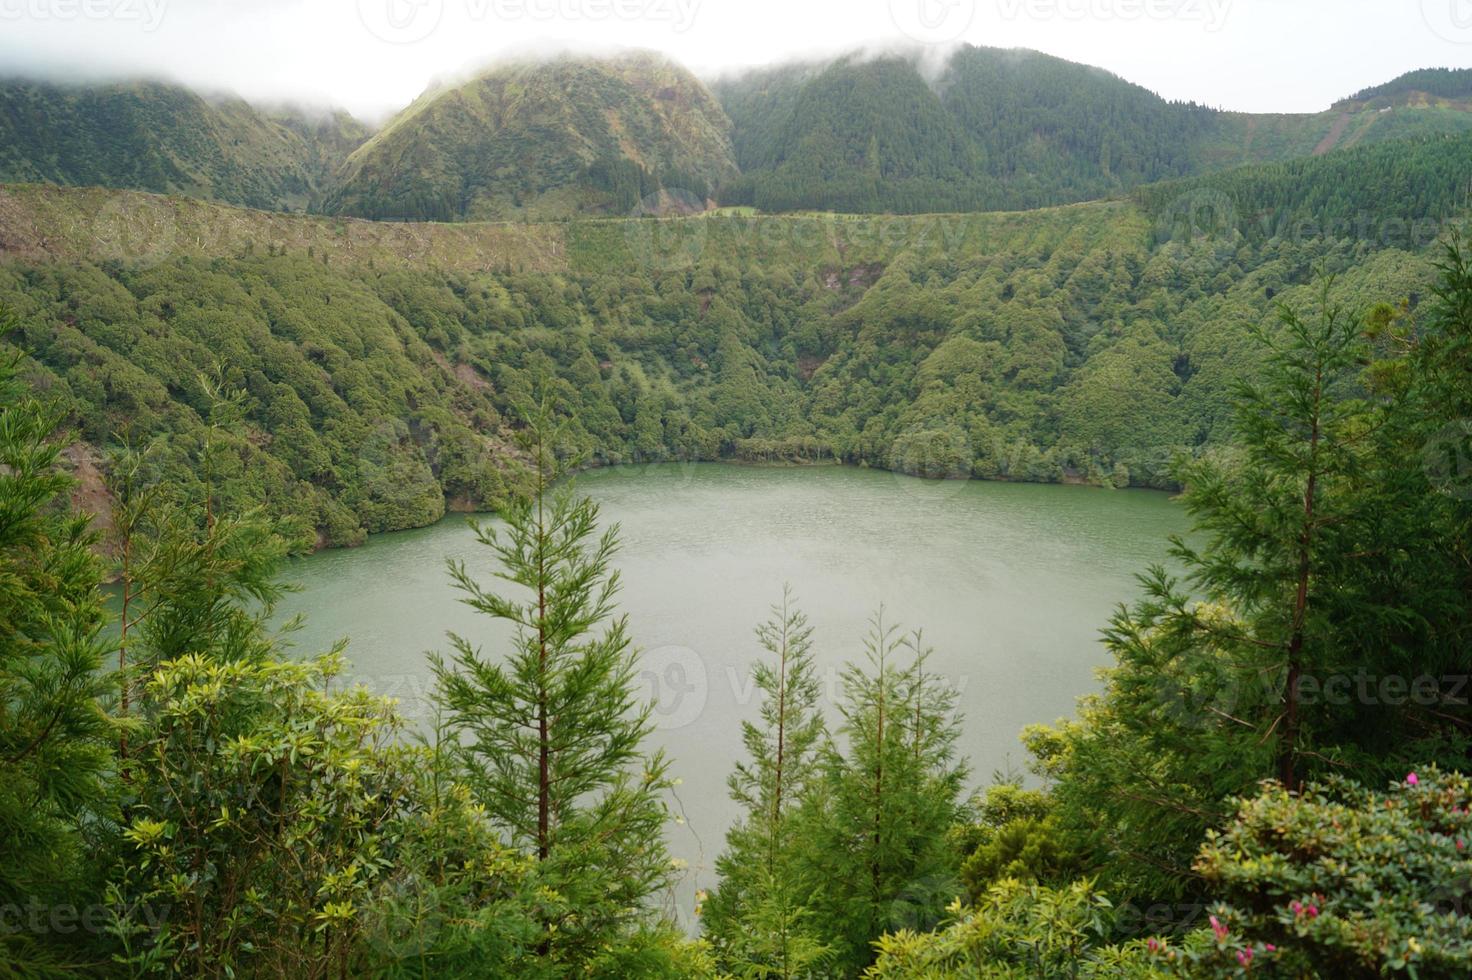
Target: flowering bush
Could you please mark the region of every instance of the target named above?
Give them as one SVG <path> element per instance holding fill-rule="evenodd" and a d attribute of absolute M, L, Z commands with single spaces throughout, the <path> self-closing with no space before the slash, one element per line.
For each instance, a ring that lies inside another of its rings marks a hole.
<path fill-rule="evenodd" d="M 1274 784 L 1243 804 L 1226 832 L 1210 834 L 1195 867 L 1224 903 L 1212 920 L 1211 941 L 1189 958 L 1200 967 L 1216 966 L 1222 975 L 1349 976 L 1465 977 L 1472 974 L 1472 816 L 1472 783 L 1467 776 L 1430 771 L 1414 774 L 1382 793 L 1340 779 L 1310 787 L 1295 797 Z"/>

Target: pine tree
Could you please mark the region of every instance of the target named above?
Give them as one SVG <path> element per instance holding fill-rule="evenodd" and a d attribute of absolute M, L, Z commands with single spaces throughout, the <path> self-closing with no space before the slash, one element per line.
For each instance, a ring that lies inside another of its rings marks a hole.
<path fill-rule="evenodd" d="M 1235 402 L 1236 449 L 1197 459 L 1179 468 L 1195 533 L 1172 547 L 1194 587 L 1189 594 L 1158 567 L 1142 578 L 1144 599 L 1116 613 L 1104 635 L 1117 663 L 1101 696 L 1085 704 L 1082 721 L 1057 732 L 1037 730 L 1028 739 L 1045 767 L 1061 778 L 1054 789 L 1072 833 L 1088 841 L 1110 894 L 1144 903 L 1201 896 L 1192 865 L 1204 831 L 1230 818 L 1231 802 L 1274 776 L 1290 789 L 1327 769 L 1401 767 L 1395 756 L 1411 738 L 1433 735 L 1442 723 L 1410 702 L 1357 691 L 1358 678 L 1444 676 L 1455 663 L 1439 633 L 1457 618 L 1446 537 L 1432 514 L 1435 500 L 1417 460 L 1415 405 L 1394 392 L 1401 369 L 1379 365 L 1366 377 L 1365 321 L 1334 307 L 1326 284 L 1319 313 L 1311 319 L 1283 307 L 1277 330 L 1255 332 L 1266 358 L 1256 380 L 1238 385 Z"/>
<path fill-rule="evenodd" d="M 787 587 L 770 620 L 756 629 L 757 640 L 770 657 L 756 664 L 752 681 L 761 695 L 760 723 L 742 722 L 742 737 L 748 760 L 738 763 L 729 781 L 732 799 L 745 810 L 741 820 L 728 832 L 726 849 L 716 863 L 721 885 L 704 905 L 704 934 L 711 940 L 724 967 L 738 975 L 788 978 L 805 975 L 827 955 L 827 948 L 813 932 L 808 899 L 811 885 L 800 877 L 791 819 L 811 790 L 825 728 L 819 705 L 819 685 L 812 654 L 812 631 Z"/>
<path fill-rule="evenodd" d="M 930 927 L 959 888 L 956 881 L 957 861 L 945 834 L 962 816 L 959 797 L 968 769 L 955 753 L 960 727 L 954 688 L 924 669 L 930 653 L 918 633 L 900 640 L 897 628 L 885 624 L 882 610 L 874 619 L 866 643 L 866 666 L 850 665 L 842 675 L 841 729 L 846 751 L 830 743 L 825 747 L 823 789 L 802 818 L 807 836 L 803 846 L 810 872 L 821 885 L 814 895 L 820 933 L 835 946 L 839 970 L 854 974 L 873 961 L 871 943 L 886 931 L 898 927 Z"/>
<path fill-rule="evenodd" d="M 450 562 L 450 574 L 468 606 L 515 628 L 509 652 L 487 657 L 466 637 L 451 634 L 453 654 L 433 659 L 439 698 L 462 742 L 466 780 L 489 816 L 513 846 L 534 857 L 547 902 L 537 913 L 544 937 L 538 950 L 548 963 L 581 964 L 647 920 L 645 901 L 670 881 L 672 870 L 663 845 L 667 764 L 661 753 L 647 753 L 643 744 L 652 730 L 650 707 L 636 698 L 637 655 L 628 636 L 626 617 L 614 615 L 620 576 L 610 567 L 617 550 L 617 525 L 597 537 L 599 508 L 567 485 L 552 487 L 562 471 L 553 448 L 561 439 L 545 397 L 530 415 L 523 442 L 535 469 L 535 492 L 507 509 L 504 530 L 475 524 L 477 538 L 494 559 L 495 576 L 517 588 L 515 594 L 496 594 L 478 582 L 466 562 Z"/>
<path fill-rule="evenodd" d="M 1235 421 L 1243 456 L 1240 465 L 1229 467 L 1204 459 L 1182 469 L 1186 504 L 1197 529 L 1209 539 L 1201 550 L 1177 540 L 1172 551 L 1190 570 L 1192 580 L 1207 596 L 1225 602 L 1249 627 L 1242 634 L 1222 637 L 1217 629 L 1199 618 L 1189 624 L 1195 632 L 1214 633 L 1256 666 L 1258 677 L 1281 678 L 1281 706 L 1260 732 L 1277 743 L 1276 777 L 1291 790 L 1302 779 L 1303 724 L 1300 686 L 1307 667 L 1332 661 L 1323 641 L 1333 635 L 1332 624 L 1323 617 L 1323 596 L 1332 595 L 1335 574 L 1344 574 L 1340 547 L 1364 499 L 1359 493 L 1370 417 L 1357 377 L 1367 357 L 1363 321 L 1331 305 L 1326 280 L 1320 317 L 1310 322 L 1288 307 L 1280 309 L 1280 331 L 1256 333 L 1267 354 L 1259 379 L 1238 385 Z"/>
<path fill-rule="evenodd" d="M 88 519 L 69 510 L 66 497 L 72 481 L 58 468 L 64 441 L 54 434 L 62 416 L 21 391 L 15 358 L 0 360 L 0 905 L 27 915 L 65 903 L 86 904 L 86 897 L 75 892 L 89 858 L 82 830 L 105 810 L 105 776 L 110 767 L 116 731 L 100 704 L 112 683 L 101 669 L 106 647 L 102 639 L 101 572 Z M 53 952 L 36 946 L 37 927 L 12 924 L 0 939 L 0 973 L 40 976 L 53 961 Z M 8 315 L 0 309 L 0 335 L 9 329 Z M 80 944 L 73 943 L 69 953 L 81 954 Z"/>

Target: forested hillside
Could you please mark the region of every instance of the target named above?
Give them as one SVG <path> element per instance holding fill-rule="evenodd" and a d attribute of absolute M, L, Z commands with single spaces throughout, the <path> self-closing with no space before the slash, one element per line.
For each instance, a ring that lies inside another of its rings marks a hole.
<path fill-rule="evenodd" d="M 156 82 L 71 86 L 12 79 L 0 80 L 0 183 L 49 182 L 64 185 L 92 185 L 195 196 L 249 207 L 282 210 L 308 210 L 320 206 L 335 169 L 368 132 L 357 121 L 341 112 L 320 114 L 288 109 L 267 113 L 236 98 L 207 99 L 185 88 Z"/>
<path fill-rule="evenodd" d="M 500 419 L 542 373 L 560 378 L 575 411 L 568 439 L 597 459 L 835 459 L 927 475 L 1172 487 L 1171 458 L 1221 442 L 1230 385 L 1253 366 L 1246 331 L 1322 273 L 1339 275 L 1335 297 L 1414 304 L 1426 290 L 1426 250 L 1466 204 L 1472 159 L 1464 138 L 1375 148 L 1149 189 L 1135 202 L 1098 203 L 1024 213 L 898 217 L 697 217 L 536 225 L 404 225 L 289 217 L 137 195 L 13 188 L 0 196 L 1 298 L 20 318 L 5 344 L 32 352 L 28 378 L 66 400 L 93 467 L 126 438 L 139 447 L 158 442 L 151 464 L 185 483 L 199 478 L 188 461 L 210 425 L 206 381 L 218 375 L 250 396 L 239 427 L 218 437 L 234 448 L 221 476 L 231 493 L 298 517 L 302 542 L 351 544 L 370 531 L 424 525 L 451 508 L 498 507 L 517 478 Z M 118 243 L 150 241 L 145 263 L 120 258 Z"/>
<path fill-rule="evenodd" d="M 704 210 L 706 199 L 736 171 L 731 157 L 729 120 L 702 85 L 683 69 L 655 55 L 638 53 L 603 59 L 564 58 L 499 66 L 468 82 L 426 93 L 347 159 L 328 210 L 370 218 L 434 220 L 497 219 L 510 217 L 555 218 L 580 213 L 627 214 L 645 198 L 668 188 L 682 193 L 672 204 L 686 210 Z"/>
<path fill-rule="evenodd" d="M 1472 131 L 1464 72 L 1428 69 L 1361 92 L 1321 114 L 1243 114 L 1170 101 L 1105 71 L 1029 51 L 962 46 L 937 68 L 914 53 L 853 54 L 828 61 L 774 66 L 716 80 L 709 89 L 682 67 L 654 54 L 555 58 L 498 64 L 469 80 L 434 87 L 374 133 L 344 113 L 251 105 L 153 82 L 68 87 L 17 80 L 0 83 L 0 181 L 102 186 L 186 195 L 256 208 L 338 214 L 395 221 L 560 220 L 568 217 L 700 212 L 714 202 L 775 212 L 915 213 L 1029 209 L 1113 197 L 1153 182 L 1204 175 L 1244 165 L 1294 160 L 1380 142 Z"/>
<path fill-rule="evenodd" d="M 741 177 L 722 191 L 722 203 L 752 205 L 765 210 L 818 209 L 909 212 L 1032 208 L 1105 197 L 1153 181 L 1206 173 L 1244 164 L 1299 158 L 1376 141 L 1432 133 L 1460 133 L 1472 128 L 1472 116 L 1452 105 L 1409 105 L 1393 114 L 1379 112 L 1380 105 L 1347 105 L 1316 115 L 1255 115 L 1220 111 L 1189 103 L 1173 103 L 1101 70 L 1033 52 L 964 46 L 955 52 L 935 77 L 926 77 L 916 55 L 851 56 L 828 63 L 767 68 L 718 81 L 713 88 L 732 118 Z M 1409 75 L 1396 89 L 1416 82 Z"/>

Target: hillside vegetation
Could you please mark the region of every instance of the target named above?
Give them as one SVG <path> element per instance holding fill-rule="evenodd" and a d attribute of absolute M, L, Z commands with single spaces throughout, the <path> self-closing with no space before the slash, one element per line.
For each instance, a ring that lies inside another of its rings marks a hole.
<path fill-rule="evenodd" d="M 308 210 L 320 206 L 333 174 L 347 153 L 367 136 L 366 128 L 343 112 L 317 114 L 286 108 L 267 113 L 236 98 L 207 99 L 184 88 L 157 82 L 69 86 L 13 79 L 0 79 L 0 183 L 47 182 L 68 186 L 91 185 L 195 196 L 249 207 L 279 210 Z"/>
<path fill-rule="evenodd" d="M 553 218 L 578 213 L 626 214 L 644 199 L 666 188 L 681 190 L 680 207 L 702 209 L 713 190 L 735 174 L 728 119 L 703 85 L 685 70 L 652 54 L 632 54 L 606 59 L 560 58 L 548 61 L 502 65 L 465 83 L 428 92 L 349 157 L 328 207 L 331 211 L 371 218 L 440 220 L 493 219 L 510 217 Z"/>
<path fill-rule="evenodd" d="M 709 88 L 679 65 L 649 52 L 502 62 L 467 80 L 437 84 L 374 133 L 344 113 L 251 105 L 154 82 L 69 87 L 15 80 L 0 82 L 0 183 L 34 182 L 144 190 L 272 210 L 305 211 L 396 221 L 536 221 L 705 211 L 713 202 L 774 212 L 918 213 L 1031 209 L 1119 196 L 1153 182 L 1202 176 L 1246 165 L 1288 161 L 1377 143 L 1462 134 L 1472 129 L 1466 73 L 1440 69 L 1414 72 L 1315 114 L 1245 114 L 1167 100 L 1106 71 L 1030 51 L 961 46 L 937 67 L 915 53 L 852 54 L 828 61 L 779 65 L 716 80 Z"/>
<path fill-rule="evenodd" d="M 1472 115 L 1440 105 L 1413 106 L 1383 115 L 1377 106 L 1345 106 L 1313 115 L 1243 114 L 1167 100 L 1102 70 L 1029 51 L 962 46 L 934 77 L 926 77 L 916 56 L 847 57 L 825 64 L 778 66 L 723 80 L 713 87 L 734 122 L 736 155 L 743 176 L 722 190 L 722 203 L 752 205 L 766 210 L 819 209 L 910 212 L 1033 208 L 1105 197 L 1150 182 L 1207 173 L 1240 165 L 1303 157 L 1375 141 L 1435 133 L 1460 133 L 1472 128 Z"/>
<path fill-rule="evenodd" d="M 1428 97 L 1447 100 L 1461 100 L 1472 99 L 1472 69 L 1433 68 L 1409 72 L 1389 82 L 1361 90 L 1348 98 L 1346 102 L 1368 102 L 1379 99 Z"/>
<path fill-rule="evenodd" d="M 209 418 L 188 456 L 202 482 L 174 483 L 147 450 L 117 453 L 108 481 L 118 492 L 100 528 L 76 508 L 56 378 L 18 384 L 12 355 L 0 369 L 0 680 L 10 712 L 0 732 L 0 897 L 19 926 L 0 933 L 0 970 L 26 976 L 408 976 L 711 980 L 750 976 L 975 980 L 1465 977 L 1472 968 L 1472 927 L 1462 909 L 1471 868 L 1465 649 L 1472 627 L 1467 558 L 1472 519 L 1465 450 L 1472 395 L 1472 265 L 1451 238 L 1423 304 L 1374 304 L 1395 265 L 1362 264 L 1369 295 L 1299 291 L 1239 347 L 1252 369 L 1235 373 L 1223 446 L 1176 464 L 1193 530 L 1169 549 L 1186 581 L 1151 568 L 1102 633 L 1113 663 L 1075 717 L 1023 732 L 1040 789 L 1001 773 L 977 791 L 961 744 L 964 685 L 935 670 L 922 633 L 903 634 L 880 610 L 860 643 L 843 637 L 837 688 L 824 695 L 810 625 L 789 587 L 754 636 L 759 650 L 728 785 L 739 814 L 726 833 L 716 890 L 695 896 L 702 936 L 679 935 L 670 890 L 684 869 L 662 840 L 682 808 L 670 758 L 652 746 L 656 701 L 644 700 L 640 648 L 617 604 L 619 529 L 560 478 L 568 457 L 558 429 L 588 410 L 566 384 L 535 382 L 517 436 L 529 481 L 494 525 L 475 526 L 474 556 L 446 561 L 446 582 L 488 625 L 431 652 L 433 727 L 410 738 L 396 700 L 344 682 L 344 643 L 307 657 L 273 621 L 292 531 L 233 479 L 254 399 L 227 376 L 188 396 Z M 216 270 L 270 306 L 298 267 L 222 265 Z M 117 283 L 168 323 L 207 320 L 144 276 Z M 44 317 L 19 325 L 0 311 L 0 334 L 45 338 Z M 366 406 L 361 380 L 337 370 L 346 403 Z M 401 454 L 381 483 L 413 477 L 415 461 Z M 185 259 L 157 274 L 186 280 L 199 270 Z M 188 291 L 211 297 L 229 285 L 197 281 Z"/>
<path fill-rule="evenodd" d="M 1465 204 L 1472 158 L 1464 139 L 1413 143 L 1393 155 L 1377 147 L 1152 189 L 1138 199 L 1016 213 L 887 217 L 712 215 L 529 225 L 406 225 L 285 216 L 140 195 L 17 187 L 0 196 L 0 237 L 9 260 L 0 267 L 0 299 L 20 316 L 6 343 L 32 352 L 28 377 L 67 402 L 88 456 L 101 461 L 123 438 L 155 448 L 158 471 L 185 482 L 210 416 L 205 381 L 218 375 L 250 396 L 240 429 L 222 436 L 234 447 L 233 492 L 300 518 L 303 543 L 352 544 L 369 531 L 423 525 L 454 508 L 496 507 L 519 477 L 500 420 L 540 377 L 557 377 L 575 410 L 568 439 L 601 462 L 668 459 L 840 460 L 925 475 L 1172 487 L 1171 458 L 1221 442 L 1232 382 L 1253 369 L 1247 331 L 1271 317 L 1276 302 L 1301 296 L 1319 271 L 1339 275 L 1335 297 L 1365 303 L 1374 295 L 1413 306 L 1429 281 L 1425 250 Z M 1409 159 L 1418 180 L 1400 187 L 1391 173 Z M 118 243 L 148 243 L 127 260 Z"/>

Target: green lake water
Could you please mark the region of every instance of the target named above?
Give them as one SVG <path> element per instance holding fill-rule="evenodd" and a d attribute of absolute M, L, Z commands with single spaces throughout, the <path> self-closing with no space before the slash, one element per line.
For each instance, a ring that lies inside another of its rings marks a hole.
<path fill-rule="evenodd" d="M 1134 575 L 1165 556 L 1167 535 L 1185 529 L 1183 509 L 1163 493 L 968 481 L 930 482 L 855 467 L 765 468 L 718 464 L 665 464 L 594 471 L 578 478 L 578 488 L 601 504 L 604 521 L 621 523 L 622 606 L 642 655 L 641 684 L 655 705 L 656 745 L 667 749 L 680 784 L 674 806 L 685 822 L 670 826 L 670 852 L 690 865 L 673 902 L 686 918 L 694 890 L 714 884 L 713 863 L 733 814 L 724 783 L 740 751 L 739 722 L 755 713 L 750 667 L 761 652 L 752 633 L 789 582 L 812 625 L 827 711 L 834 717 L 840 666 L 862 656 L 867 621 L 883 603 L 888 621 L 920 629 L 935 651 L 930 670 L 946 675 L 959 691 L 966 724 L 962 745 L 978 785 L 999 767 L 1021 769 L 1027 760 L 1016 737 L 1023 726 L 1069 715 L 1077 697 L 1096 688 L 1094 671 L 1108 660 L 1097 634 L 1116 605 L 1136 596 Z M 492 652 L 505 648 L 508 632 L 459 603 L 445 571 L 446 559 L 464 559 L 488 581 L 493 571 L 462 516 L 425 529 L 375 536 L 362 548 L 321 553 L 291 564 L 288 575 L 303 587 L 283 604 L 282 615 L 306 614 L 306 626 L 293 640 L 303 654 L 349 637 L 350 680 L 399 699 L 407 717 L 422 721 L 428 715 L 426 651 L 447 650 L 446 631 L 456 631 Z"/>

